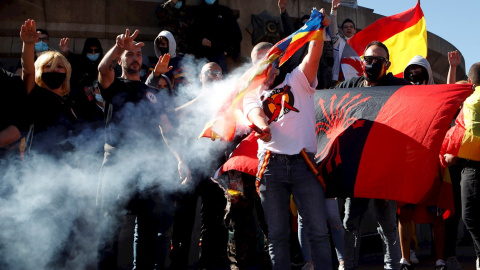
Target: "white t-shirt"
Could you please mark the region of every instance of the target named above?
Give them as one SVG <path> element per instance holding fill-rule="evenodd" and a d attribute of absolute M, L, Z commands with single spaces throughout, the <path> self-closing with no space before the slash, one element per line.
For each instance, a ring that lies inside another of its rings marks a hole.
<path fill-rule="evenodd" d="M 246 94 L 244 98 L 244 112 L 246 116 L 253 109 L 258 107 L 263 109 L 267 117 L 272 136 L 272 140 L 268 143 L 258 139 L 259 153 L 269 149 L 273 153 L 292 155 L 299 154 L 304 147 L 307 152 L 315 153 L 317 149 L 315 130 L 315 109 L 313 97 L 317 83 L 316 78 L 314 84 L 310 85 L 304 73 L 297 67 L 291 73 L 287 74 L 285 80 L 274 89 L 259 89 L 254 93 Z M 282 95 L 284 99 L 282 103 Z"/>

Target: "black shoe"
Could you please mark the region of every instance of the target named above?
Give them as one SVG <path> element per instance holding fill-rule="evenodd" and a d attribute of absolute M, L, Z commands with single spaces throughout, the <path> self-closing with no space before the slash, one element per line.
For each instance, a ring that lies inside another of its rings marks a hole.
<path fill-rule="evenodd" d="M 414 266 L 413 265 L 403 264 L 402 263 L 400 270 L 413 270 L 414 268 Z"/>
<path fill-rule="evenodd" d="M 435 270 L 446 270 L 447 269 L 446 265 L 436 265 L 435 268 Z"/>

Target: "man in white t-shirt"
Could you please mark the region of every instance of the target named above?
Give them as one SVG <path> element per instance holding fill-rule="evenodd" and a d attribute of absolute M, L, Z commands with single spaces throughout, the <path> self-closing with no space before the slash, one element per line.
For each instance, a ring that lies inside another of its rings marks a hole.
<path fill-rule="evenodd" d="M 260 182 L 258 187 L 268 227 L 269 248 L 273 269 L 290 269 L 289 237 L 290 233 L 289 216 L 289 201 L 292 194 L 300 215 L 303 219 L 311 245 L 314 264 L 316 269 L 331 269 L 331 253 L 326 219 L 324 189 L 300 153 L 304 148 L 312 162 L 316 151 L 314 94 L 317 83 L 316 76 L 323 48 L 323 40 L 310 42 L 308 52 L 299 66 L 290 73 L 283 75 L 273 63 L 271 70 L 272 75 L 263 88 L 254 93 L 246 95 L 244 99 L 244 111 L 249 120 L 263 130 L 262 134 L 257 133 L 259 149 L 258 151 L 259 167 L 257 178 Z M 330 19 L 326 15 L 322 23 L 326 26 L 330 23 Z M 323 8 L 320 12 L 325 15 Z"/>

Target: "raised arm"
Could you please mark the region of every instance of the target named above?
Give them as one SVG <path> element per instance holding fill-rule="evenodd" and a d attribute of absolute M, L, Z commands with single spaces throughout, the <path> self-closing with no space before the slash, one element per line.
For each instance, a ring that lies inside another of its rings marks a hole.
<path fill-rule="evenodd" d="M 281 20 L 283 28 L 283 34 L 282 38 L 286 37 L 295 32 L 295 27 L 294 27 L 291 19 L 289 16 L 287 10 L 286 12 L 287 0 L 279 0 L 278 3 L 278 7 L 280 12 Z"/>
<path fill-rule="evenodd" d="M 131 36 L 130 34 L 130 30 L 126 28 L 125 34 L 118 35 L 116 39 L 116 43 L 105 55 L 99 64 L 98 68 L 99 72 L 98 78 L 100 86 L 104 89 L 108 88 L 113 82 L 115 78 L 115 74 L 114 67 L 118 62 L 121 56 L 125 50 L 132 50 L 135 48 L 144 46 L 144 42 L 135 43 L 134 39 L 138 36 L 138 30 L 135 30 Z"/>
<path fill-rule="evenodd" d="M 447 77 L 447 84 L 454 84 L 456 81 L 456 69 L 459 64 L 460 64 L 461 60 L 461 56 L 457 49 L 456 51 L 448 52 L 449 69 Z"/>
<path fill-rule="evenodd" d="M 312 40 L 309 44 L 308 52 L 299 66 L 305 75 L 311 86 L 315 80 L 317 76 L 317 72 L 323 50 L 323 46 L 324 40 Z M 330 19 L 325 13 L 323 7 L 320 11 L 324 17 L 322 23 L 326 28 L 330 23 Z"/>
<path fill-rule="evenodd" d="M 36 25 L 34 20 L 29 19 L 21 26 L 20 35 L 23 42 L 21 61 L 22 65 L 22 78 L 26 85 L 27 93 L 31 92 L 35 85 L 35 75 L 34 58 L 35 56 L 34 47 L 40 33 L 36 31 Z"/>
<path fill-rule="evenodd" d="M 333 40 L 337 36 L 338 32 L 337 10 L 339 8 L 340 4 L 340 0 L 332 0 L 331 11 L 330 10 L 331 23 L 329 27 L 331 31 L 330 30 L 331 37 Z"/>

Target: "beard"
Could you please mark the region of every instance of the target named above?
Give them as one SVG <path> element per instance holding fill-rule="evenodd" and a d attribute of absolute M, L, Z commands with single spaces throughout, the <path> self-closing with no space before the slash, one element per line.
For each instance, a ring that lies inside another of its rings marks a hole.
<path fill-rule="evenodd" d="M 125 73 L 132 74 L 139 74 L 141 65 L 137 62 L 133 62 L 133 63 L 126 67 L 125 71 L 127 72 Z M 135 67 L 134 64 L 137 64 L 138 66 L 139 67 Z"/>

